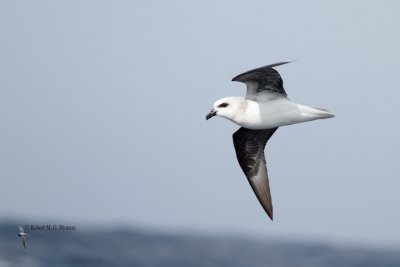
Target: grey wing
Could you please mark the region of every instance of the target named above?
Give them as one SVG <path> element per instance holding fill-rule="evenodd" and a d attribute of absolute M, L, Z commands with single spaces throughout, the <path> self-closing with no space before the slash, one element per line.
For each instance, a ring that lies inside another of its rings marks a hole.
<path fill-rule="evenodd" d="M 247 85 L 247 89 L 246 98 L 256 100 L 259 98 L 260 93 L 267 93 L 274 94 L 278 96 L 287 96 L 287 95 L 283 87 L 283 83 L 282 79 L 280 75 L 273 67 L 289 63 L 291 62 L 281 62 L 269 65 L 248 71 L 234 77 L 231 81 L 237 81 L 245 83 Z"/>
<path fill-rule="evenodd" d="M 24 229 L 20 224 L 19 226 L 19 231 L 20 233 L 24 233 Z"/>
<path fill-rule="evenodd" d="M 26 251 L 27 248 L 26 247 L 26 238 L 23 236 L 20 237 L 23 245 Z"/>
<path fill-rule="evenodd" d="M 269 139 L 277 129 L 277 128 L 262 130 L 251 130 L 243 127 L 236 131 L 233 135 L 234 146 L 236 151 L 237 159 L 253 190 L 260 203 L 270 218 L 273 219 L 273 208 L 269 185 L 269 182 L 264 153 L 264 149 L 266 144 Z"/>

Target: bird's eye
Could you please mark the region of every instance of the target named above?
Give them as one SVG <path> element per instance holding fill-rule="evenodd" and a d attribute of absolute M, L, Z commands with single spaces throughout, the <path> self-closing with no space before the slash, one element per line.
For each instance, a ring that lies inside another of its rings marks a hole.
<path fill-rule="evenodd" d="M 218 104 L 218 108 L 223 108 L 228 106 L 229 104 L 225 102 L 226 103 L 223 103 L 219 105 Z"/>

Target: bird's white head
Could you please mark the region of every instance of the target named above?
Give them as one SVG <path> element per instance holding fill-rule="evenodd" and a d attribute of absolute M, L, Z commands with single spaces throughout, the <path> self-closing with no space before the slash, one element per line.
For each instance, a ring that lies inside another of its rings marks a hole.
<path fill-rule="evenodd" d="M 218 116 L 226 118 L 230 120 L 235 121 L 235 117 L 239 114 L 244 98 L 242 97 L 225 97 L 215 102 L 213 108 L 206 116 L 207 120 L 215 116 Z"/>

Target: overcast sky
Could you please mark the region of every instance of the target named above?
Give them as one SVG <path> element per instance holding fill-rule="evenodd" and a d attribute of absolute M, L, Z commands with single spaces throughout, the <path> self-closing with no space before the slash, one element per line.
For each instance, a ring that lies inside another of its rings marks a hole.
<path fill-rule="evenodd" d="M 144 226 L 159 229 L 232 233 L 272 237 L 317 239 L 370 244 L 400 244 L 400 200 L 399 127 L 400 5 L 397 1 L 131 1 L 1 1 L 0 6 L 0 173 L 1 182 L 0 213 L 1 218 L 19 218 L 25 223 L 45 222 L 108 225 L 115 223 Z M 274 222 L 270 221 L 255 197 L 236 160 L 231 135 L 239 127 L 221 117 L 206 121 L 205 116 L 216 100 L 222 97 L 245 94 L 245 85 L 229 81 L 237 74 L 264 65 L 287 60 L 298 60 L 277 68 L 283 78 L 286 91 L 294 102 L 328 109 L 337 116 L 333 119 L 316 121 L 280 128 L 270 140 L 266 150 L 274 208 Z"/>

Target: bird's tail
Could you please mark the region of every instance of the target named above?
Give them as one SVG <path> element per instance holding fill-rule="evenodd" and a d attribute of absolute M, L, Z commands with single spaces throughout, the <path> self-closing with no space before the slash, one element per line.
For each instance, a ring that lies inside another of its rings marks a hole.
<path fill-rule="evenodd" d="M 303 118 L 309 121 L 319 119 L 323 119 L 335 117 L 335 115 L 325 109 L 312 107 L 300 105 L 298 103 L 298 107 L 300 111 Z"/>

